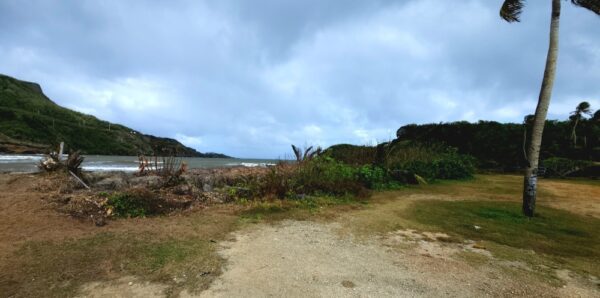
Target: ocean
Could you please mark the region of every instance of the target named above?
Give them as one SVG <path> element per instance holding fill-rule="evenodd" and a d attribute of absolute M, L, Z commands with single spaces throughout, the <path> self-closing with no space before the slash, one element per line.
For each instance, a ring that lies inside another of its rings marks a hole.
<path fill-rule="evenodd" d="M 138 170 L 138 156 L 113 156 L 87 155 L 82 165 L 84 171 L 126 171 L 133 172 Z M 263 167 L 276 164 L 280 160 L 264 159 L 240 159 L 210 158 L 181 158 L 187 165 L 189 169 L 198 168 L 210 168 L 238 166 L 253 167 Z M 0 172 L 34 172 L 38 171 L 37 165 L 43 159 L 43 155 L 24 155 L 0 154 Z"/>

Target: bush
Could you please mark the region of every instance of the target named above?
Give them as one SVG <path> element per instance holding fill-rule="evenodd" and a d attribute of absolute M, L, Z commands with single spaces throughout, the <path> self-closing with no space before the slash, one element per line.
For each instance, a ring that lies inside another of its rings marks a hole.
<path fill-rule="evenodd" d="M 364 165 L 356 165 L 362 158 L 367 156 L 366 149 L 362 147 L 339 146 L 337 149 L 349 150 L 355 153 L 348 159 L 351 163 L 339 161 L 333 158 L 327 153 L 295 164 L 281 163 L 273 167 L 265 174 L 249 178 L 239 182 L 235 188 L 230 188 L 230 196 L 237 199 L 276 198 L 282 199 L 287 198 L 293 199 L 304 198 L 308 196 L 367 196 L 369 189 L 376 190 L 397 189 L 408 183 L 423 183 L 423 177 L 428 180 L 441 179 L 462 179 L 472 177 L 474 172 L 473 159 L 468 156 L 458 154 L 453 150 L 439 146 L 416 146 L 403 144 L 396 147 L 388 144 L 386 148 L 386 161 L 381 165 L 368 164 Z"/>
<path fill-rule="evenodd" d="M 592 166 L 595 164 L 591 161 L 581 160 L 573 160 L 565 158 L 554 157 L 544 160 L 541 165 L 546 168 L 544 175 L 546 177 L 560 177 L 562 178 L 570 175 L 571 174 Z"/>
<path fill-rule="evenodd" d="M 137 189 L 122 193 L 118 193 L 109 197 L 107 201 L 107 208 L 112 210 L 112 215 L 119 217 L 143 217 L 160 213 L 163 207 L 159 198 L 153 193 L 143 189 Z"/>
<path fill-rule="evenodd" d="M 376 190 L 397 189 L 403 186 L 401 182 L 396 179 L 390 174 L 388 170 L 381 167 L 375 166 L 363 166 L 358 169 L 357 174 L 359 179 L 365 187 Z"/>
<path fill-rule="evenodd" d="M 336 195 L 355 194 L 364 193 L 365 187 L 357 177 L 357 168 L 337 161 L 331 158 L 323 157 L 325 158 L 317 158 L 309 162 L 299 165 L 291 178 L 292 193 L 299 194 L 319 195 L 324 194 Z"/>
<path fill-rule="evenodd" d="M 454 154 L 444 154 L 438 159 L 434 161 L 434 165 L 437 171 L 435 177 L 437 179 L 462 179 L 471 178 L 475 170 L 474 164 L 475 162 L 474 158 L 470 157 L 470 156 L 453 153 Z"/>
<path fill-rule="evenodd" d="M 462 179 L 471 178 L 475 170 L 473 157 L 458 154 L 454 152 L 449 152 L 440 155 L 432 160 L 415 160 L 395 165 L 393 172 L 397 175 L 399 180 L 409 183 L 415 183 L 415 174 L 428 180 L 443 179 Z"/>
<path fill-rule="evenodd" d="M 307 195 L 351 195 L 364 196 L 366 193 L 366 187 L 358 177 L 358 168 L 340 162 L 328 157 L 316 157 L 311 160 L 308 160 L 301 163 L 293 164 L 282 163 L 270 168 L 269 172 L 264 175 L 247 180 L 240 186 L 246 188 L 253 198 L 275 197 L 280 199 L 287 198 L 301 198 Z"/>

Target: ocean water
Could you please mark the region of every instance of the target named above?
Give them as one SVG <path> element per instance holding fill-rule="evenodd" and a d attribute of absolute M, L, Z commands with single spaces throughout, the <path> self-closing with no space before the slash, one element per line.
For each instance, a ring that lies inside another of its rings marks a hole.
<path fill-rule="evenodd" d="M 87 155 L 82 166 L 85 171 L 128 171 L 133 172 L 138 170 L 138 157 L 134 156 L 111 156 Z M 234 159 L 212 158 L 183 158 L 182 160 L 187 164 L 189 169 L 198 168 L 211 168 L 236 166 L 255 167 L 263 167 L 276 164 L 279 160 L 261 159 Z M 0 154 L 0 172 L 34 172 L 38 171 L 37 166 L 44 157 L 41 155 L 24 155 Z"/>

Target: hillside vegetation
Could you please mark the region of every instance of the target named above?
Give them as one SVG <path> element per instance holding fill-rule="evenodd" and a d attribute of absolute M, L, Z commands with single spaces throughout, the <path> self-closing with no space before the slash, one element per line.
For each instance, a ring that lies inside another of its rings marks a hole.
<path fill-rule="evenodd" d="M 180 143 L 174 139 L 162 138 L 144 134 L 122 125 L 107 122 L 90 115 L 83 114 L 57 105 L 46 96 L 38 84 L 21 81 L 8 76 L 0 75 L 0 152 L 15 153 L 42 153 L 47 147 L 56 145 L 60 142 L 65 142 L 69 148 L 81 151 L 86 154 L 112 155 L 165 154 L 175 154 L 179 156 L 200 157 L 226 157 L 225 155 L 213 153 L 201 153 Z"/>
<path fill-rule="evenodd" d="M 396 142 L 408 141 L 426 143 L 440 143 L 457 148 L 459 153 L 471 155 L 478 158 L 480 168 L 495 168 L 509 170 L 519 169 L 525 165 L 524 150 L 524 141 L 529 140 L 529 127 L 523 124 L 509 123 L 501 123 L 490 121 L 480 121 L 476 123 L 460 122 L 418 125 L 414 124 L 404 126 L 398 129 Z M 574 125 L 572 121 L 546 121 L 540 155 L 540 160 L 559 157 L 575 160 L 585 160 L 596 161 L 600 160 L 600 121 L 595 118 L 581 120 L 576 128 L 577 135 L 576 144 L 573 143 L 572 134 Z M 527 130 L 527 138 L 524 137 Z"/>

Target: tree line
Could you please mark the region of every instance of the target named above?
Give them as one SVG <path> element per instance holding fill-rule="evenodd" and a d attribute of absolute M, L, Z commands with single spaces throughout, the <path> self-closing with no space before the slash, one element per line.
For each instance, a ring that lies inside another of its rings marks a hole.
<path fill-rule="evenodd" d="M 530 145 L 532 125 L 532 115 L 527 115 L 522 124 L 516 123 L 501 123 L 493 121 L 481 121 L 474 123 L 463 121 L 447 123 L 429 124 L 420 125 L 412 124 L 404 126 L 398 129 L 396 142 L 407 141 L 413 141 L 426 144 L 441 143 L 457 148 L 459 153 L 470 155 L 478 159 L 479 168 L 512 171 L 523 169 L 528 165 L 526 148 Z M 600 110 L 593 113 L 588 102 L 581 102 L 566 120 L 546 120 L 544 129 L 540 153 L 540 160 L 556 157 L 566 158 L 576 160 L 587 160 L 596 161 L 600 160 Z"/>

